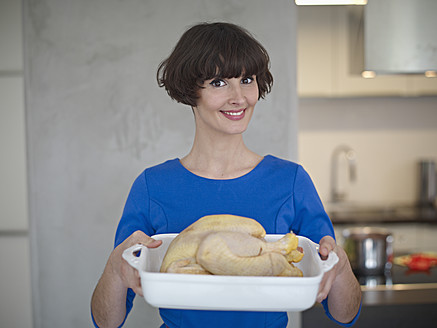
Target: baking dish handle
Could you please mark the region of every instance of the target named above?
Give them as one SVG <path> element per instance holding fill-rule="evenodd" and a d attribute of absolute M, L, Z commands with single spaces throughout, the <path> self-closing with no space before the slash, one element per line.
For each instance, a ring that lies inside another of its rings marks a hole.
<path fill-rule="evenodd" d="M 322 266 L 322 271 L 325 272 L 329 271 L 330 270 L 338 263 L 339 259 L 336 253 L 332 251 L 328 254 L 328 256 L 326 260 L 321 260 Z"/>
<path fill-rule="evenodd" d="M 336 265 L 339 260 L 338 256 L 335 252 L 331 251 L 331 253 L 330 251 L 326 260 L 322 260 L 318 255 L 317 257 L 321 264 L 321 268 L 324 273 L 329 271 L 330 270 Z M 308 239 L 309 242 L 313 251 L 318 254 L 319 246 L 320 245 Z"/>
<path fill-rule="evenodd" d="M 122 253 L 122 257 L 127 261 L 129 265 L 138 270 L 140 269 L 140 257 L 138 257 L 135 253 L 142 250 L 146 249 L 146 246 L 145 246 L 141 244 L 137 244 L 132 246 L 127 249 Z"/>

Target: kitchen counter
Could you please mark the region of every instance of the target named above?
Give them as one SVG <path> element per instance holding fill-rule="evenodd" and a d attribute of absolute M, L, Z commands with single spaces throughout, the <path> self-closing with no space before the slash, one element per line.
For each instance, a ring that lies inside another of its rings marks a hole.
<path fill-rule="evenodd" d="M 414 304 L 435 304 L 437 307 L 437 283 L 431 283 L 427 284 L 398 284 L 390 286 L 379 285 L 375 286 L 361 286 L 363 298 L 363 305 L 368 306 L 396 305 L 405 304 L 413 305 Z"/>
<path fill-rule="evenodd" d="M 434 327 L 437 320 L 437 267 L 432 268 L 428 271 L 411 271 L 404 266 L 394 265 L 384 276 L 357 277 L 360 283 L 363 297 L 361 315 L 353 328 L 362 328 L 411 327 Z M 347 203 L 349 204 L 328 204 L 327 211 L 333 223 L 338 242 L 342 245 L 342 231 L 348 228 L 360 226 L 372 226 L 386 229 L 392 233 L 394 239 L 393 246 L 395 256 L 430 251 L 437 252 L 435 237 L 437 232 L 437 212 L 435 208 L 425 209 L 413 206 L 368 206 Z M 316 303 L 312 308 L 302 313 L 302 328 L 318 327 L 333 328 L 339 327 L 327 318 L 321 305 Z"/>
<path fill-rule="evenodd" d="M 411 206 L 394 206 L 385 208 L 382 207 L 377 209 L 371 208 L 362 208 L 358 210 L 351 209 L 345 210 L 327 210 L 328 214 L 334 224 L 361 224 L 384 223 L 420 223 L 437 224 L 437 208 L 423 208 Z"/>
<path fill-rule="evenodd" d="M 360 282 L 363 295 L 362 309 L 360 316 L 353 328 L 364 328 L 371 327 L 375 328 L 398 327 L 434 327 L 437 320 L 437 311 L 435 311 L 437 304 L 437 266 L 428 271 L 420 272 L 413 272 L 404 267 L 394 265 L 392 269 L 383 277 L 357 277 Z M 302 312 L 302 328 L 316 327 L 335 328 L 340 327 L 327 318 L 321 305 L 317 303 L 310 309 Z"/>
<path fill-rule="evenodd" d="M 363 305 L 385 305 L 408 304 L 437 304 L 437 266 L 427 271 L 412 271 L 405 267 L 397 265 L 393 265 L 392 269 L 382 276 L 356 276 L 360 283 L 363 294 Z"/>

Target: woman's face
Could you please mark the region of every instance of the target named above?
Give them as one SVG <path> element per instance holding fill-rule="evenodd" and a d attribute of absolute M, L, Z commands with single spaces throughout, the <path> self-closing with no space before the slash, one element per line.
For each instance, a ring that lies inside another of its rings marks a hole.
<path fill-rule="evenodd" d="M 205 81 L 199 91 L 199 98 L 197 101 L 197 106 L 193 108 L 196 119 L 196 129 L 215 133 L 228 134 L 241 134 L 246 130 L 254 110 L 254 108 L 258 100 L 258 87 L 255 75 L 250 77 L 228 78 L 217 78 Z"/>

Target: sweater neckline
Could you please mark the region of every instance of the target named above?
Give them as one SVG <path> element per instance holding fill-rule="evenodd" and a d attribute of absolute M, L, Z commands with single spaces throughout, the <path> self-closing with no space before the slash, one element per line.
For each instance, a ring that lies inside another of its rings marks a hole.
<path fill-rule="evenodd" d="M 181 164 L 180 158 L 175 158 L 175 160 L 177 164 L 180 169 L 186 172 L 186 174 L 190 175 L 199 179 L 218 182 L 235 181 L 241 179 L 243 179 L 251 175 L 256 173 L 256 171 L 257 171 L 264 166 L 265 162 L 273 156 L 269 155 L 265 155 L 262 159 L 253 169 L 246 173 L 240 176 L 234 178 L 226 179 L 216 179 L 203 177 L 196 174 L 187 169 L 186 167 Z"/>

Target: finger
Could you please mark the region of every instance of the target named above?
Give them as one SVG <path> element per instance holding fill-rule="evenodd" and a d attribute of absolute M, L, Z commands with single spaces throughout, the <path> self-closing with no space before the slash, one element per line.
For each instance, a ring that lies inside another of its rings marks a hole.
<path fill-rule="evenodd" d="M 328 295 L 332 287 L 337 274 L 335 267 L 334 268 L 324 274 L 322 281 L 320 285 L 317 297 L 317 302 L 320 302 L 324 300 Z"/>
<path fill-rule="evenodd" d="M 143 293 L 141 284 L 139 279 L 137 280 L 136 280 L 134 284 L 131 287 L 132 290 L 138 295 L 143 296 Z"/>
<path fill-rule="evenodd" d="M 161 245 L 162 244 L 162 240 L 160 240 L 150 239 L 148 243 L 147 242 L 146 247 L 151 248 L 155 248 Z"/>
<path fill-rule="evenodd" d="M 142 297 L 144 297 L 143 292 L 141 286 L 139 286 L 134 292 L 138 295 Z"/>
<path fill-rule="evenodd" d="M 125 280 L 126 287 L 130 288 L 137 294 L 141 296 L 143 296 L 142 288 L 140 278 L 138 271 L 131 267 L 128 269 L 126 269 L 125 273 L 127 273 L 123 276 L 124 282 Z"/>
<path fill-rule="evenodd" d="M 326 260 L 330 252 L 331 250 L 332 252 L 332 248 L 325 244 L 319 246 L 319 254 L 320 254 L 322 259 L 325 260 Z"/>
<path fill-rule="evenodd" d="M 134 291 L 137 295 L 144 296 L 143 294 L 141 282 L 140 276 L 138 272 L 139 271 L 135 271 L 135 282 Z"/>
<path fill-rule="evenodd" d="M 328 236 L 326 236 L 322 238 L 319 243 L 319 252 L 322 257 L 322 259 L 326 259 L 326 258 L 329 254 L 329 252 L 333 251 L 335 247 L 335 241 L 332 237 Z"/>
<path fill-rule="evenodd" d="M 142 231 L 141 230 L 137 230 L 125 241 L 129 243 L 126 247 L 129 247 L 135 244 L 141 244 L 149 248 L 155 248 L 161 245 L 163 241 L 159 240 L 156 240 L 150 237 Z"/>
<path fill-rule="evenodd" d="M 322 279 L 321 283 L 320 283 L 316 298 L 316 302 L 320 303 L 324 298 L 323 296 L 324 296 L 323 294 L 324 288 L 326 281 L 326 279 Z"/>
<path fill-rule="evenodd" d="M 321 303 L 325 298 L 326 300 L 326 298 L 328 294 L 326 291 L 325 287 L 324 287 L 320 290 L 319 291 L 317 295 L 316 301 L 319 303 Z"/>
<path fill-rule="evenodd" d="M 316 300 L 317 302 L 321 302 L 325 297 L 324 296 L 326 283 L 327 283 L 330 273 L 331 272 L 328 272 L 324 274 L 319 286 L 318 292 Z"/>
<path fill-rule="evenodd" d="M 136 294 L 140 296 L 144 296 L 143 293 L 142 289 L 141 284 L 137 283 L 139 284 L 136 284 L 132 286 L 131 287 L 131 288 L 135 293 Z"/>

